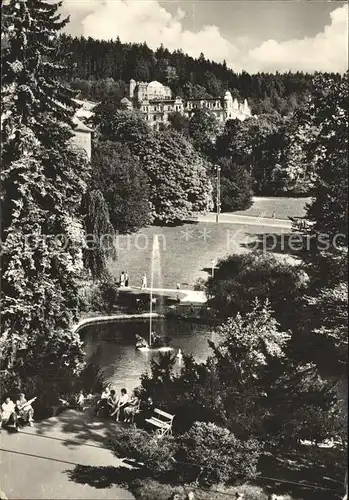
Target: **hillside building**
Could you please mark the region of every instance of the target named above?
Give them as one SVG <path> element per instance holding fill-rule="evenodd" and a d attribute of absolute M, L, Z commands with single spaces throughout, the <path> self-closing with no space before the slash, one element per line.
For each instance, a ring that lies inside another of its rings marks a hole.
<path fill-rule="evenodd" d="M 230 91 L 226 91 L 224 97 L 203 99 L 184 99 L 178 96 L 172 99 L 171 89 L 156 81 L 148 83 L 144 82 L 137 82 L 131 78 L 129 86 L 129 99 L 125 97 L 121 102 L 122 109 L 132 109 L 138 107 L 147 122 L 154 127 L 158 127 L 160 123 L 167 124 L 169 114 L 176 111 L 190 117 L 193 112 L 197 109 L 203 108 L 212 112 L 220 122 L 224 123 L 230 119 L 238 119 L 242 121 L 252 116 L 251 110 L 245 98 L 243 104 L 237 100 L 232 98 Z"/>

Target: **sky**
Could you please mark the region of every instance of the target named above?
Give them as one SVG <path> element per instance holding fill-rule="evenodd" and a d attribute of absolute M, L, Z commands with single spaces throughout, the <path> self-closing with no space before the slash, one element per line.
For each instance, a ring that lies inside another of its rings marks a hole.
<path fill-rule="evenodd" d="M 197 58 L 201 52 L 209 59 L 219 62 L 226 60 L 228 67 L 239 72 L 243 70 L 253 73 L 260 71 L 280 72 L 289 71 L 328 71 L 343 72 L 348 69 L 348 3 L 339 1 L 306 0 L 106 0 L 63 0 L 63 9 L 65 14 L 69 14 L 71 21 L 66 30 L 73 35 L 108 40 L 119 36 L 122 42 L 146 42 L 150 48 L 155 49 L 162 44 L 170 50 L 181 49 L 186 53 Z"/>

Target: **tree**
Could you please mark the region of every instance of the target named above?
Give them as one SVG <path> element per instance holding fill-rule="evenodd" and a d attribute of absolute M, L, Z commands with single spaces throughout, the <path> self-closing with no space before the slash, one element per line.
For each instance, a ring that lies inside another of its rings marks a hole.
<path fill-rule="evenodd" d="M 315 235 L 324 234 L 330 235 L 331 241 L 331 247 L 348 247 L 348 111 L 347 101 L 349 97 L 348 72 L 338 79 L 327 75 L 317 75 L 314 81 L 314 87 L 311 99 L 303 117 L 303 122 L 310 127 L 315 127 L 319 132 L 308 141 L 307 148 L 307 154 L 310 161 L 315 161 L 316 179 L 313 194 L 314 200 L 307 208 L 306 218 L 313 224 L 311 231 Z"/>
<path fill-rule="evenodd" d="M 116 255 L 113 243 L 114 230 L 109 218 L 108 207 L 102 193 L 96 189 L 94 190 L 88 190 L 85 194 L 82 201 L 82 212 L 84 223 L 84 227 L 86 235 L 86 244 L 83 252 L 85 268 L 90 270 L 93 278 L 106 277 L 108 274 L 106 270 L 107 267 L 106 262 L 107 258 L 112 258 Z"/>
<path fill-rule="evenodd" d="M 186 116 L 181 113 L 177 111 L 174 112 L 169 114 L 168 119 L 168 120 L 170 124 L 173 129 L 174 130 L 182 134 L 187 137 L 189 134 L 189 120 Z"/>
<path fill-rule="evenodd" d="M 281 358 L 285 356 L 285 347 L 290 338 L 290 334 L 279 330 L 279 325 L 273 317 L 268 301 L 262 307 L 256 300 L 250 312 L 243 316 L 239 313 L 235 316 L 230 318 L 221 326 L 216 329 L 220 340 L 218 344 L 210 343 L 220 375 L 221 383 L 227 385 L 234 384 L 239 387 L 249 386 L 253 380 L 257 381 L 264 374 L 264 369 L 273 358 Z"/>
<path fill-rule="evenodd" d="M 212 483 L 230 483 L 235 480 L 242 480 L 253 479 L 257 473 L 257 465 L 260 452 L 260 446 L 257 440 L 251 439 L 245 441 L 241 441 L 234 436 L 228 429 L 220 427 L 212 423 L 207 423 L 198 421 L 183 435 L 178 439 L 179 443 L 179 455 L 188 464 L 192 463 L 201 466 L 201 473 L 200 478 Z"/>
<path fill-rule="evenodd" d="M 180 134 L 171 130 L 165 130 L 158 133 L 153 132 L 139 113 L 120 111 L 110 114 L 110 109 L 101 105 L 96 113 L 95 122 L 103 140 L 108 139 L 126 144 L 129 148 L 132 154 L 139 157 L 141 168 L 148 178 L 150 187 L 151 216 L 160 222 L 171 223 L 184 220 L 194 212 L 208 211 L 212 205 L 212 188 L 206 163 L 196 151 L 188 140 Z"/>
<path fill-rule="evenodd" d="M 145 170 L 149 176 L 151 189 L 150 197 L 153 207 L 154 216 L 159 221 L 167 223 L 182 221 L 194 213 L 209 211 L 212 206 L 212 186 L 208 173 L 208 169 L 203 160 L 188 141 L 180 134 L 166 130 L 156 135 L 157 147 L 153 152 L 144 152 L 142 158 Z"/>
<path fill-rule="evenodd" d="M 248 136 L 251 125 L 251 120 L 241 121 L 237 119 L 229 120 L 225 123 L 223 131 L 217 138 L 216 145 L 216 157 L 226 157 L 231 159 L 236 164 L 249 168 L 250 166 L 251 147 L 248 141 Z"/>
<path fill-rule="evenodd" d="M 310 359 L 315 362 L 320 367 L 322 374 L 333 375 L 345 375 L 347 370 L 348 362 L 348 285 L 345 281 L 331 288 L 324 288 L 317 293 L 304 299 L 305 304 L 304 313 L 302 316 L 304 323 L 304 329 L 312 332 L 310 343 L 314 346 L 310 354 Z"/>
<path fill-rule="evenodd" d="M 147 175 L 141 168 L 139 158 L 131 154 L 127 146 L 118 142 L 106 141 L 102 141 L 97 143 L 93 153 L 92 162 L 93 171 L 92 178 L 92 185 L 101 191 L 108 208 L 111 223 L 115 229 L 121 233 L 125 233 L 135 231 L 148 224 L 152 221 L 149 198 L 150 194 L 149 181 Z"/>
<path fill-rule="evenodd" d="M 309 279 L 302 266 L 281 261 L 271 254 L 256 251 L 241 255 L 233 254 L 219 261 L 213 277 L 207 281 L 207 293 L 210 305 L 223 317 L 227 317 L 238 312 L 246 312 L 250 311 L 256 298 L 262 301 L 268 298 L 278 320 L 286 328 L 291 328 L 294 323 L 294 315 L 300 295 L 307 289 Z"/>
<path fill-rule="evenodd" d="M 189 126 L 189 135 L 195 148 L 208 156 L 212 156 L 215 142 L 221 128 L 221 125 L 213 113 L 205 109 L 199 109 L 194 111 L 194 112 L 190 119 Z"/>
<path fill-rule="evenodd" d="M 67 19 L 61 20 L 58 13 L 59 3 L 48 3 L 38 0 L 25 0 L 21 2 L 12 0 L 3 7 L 5 46 L 3 51 L 2 176 L 2 206 L 4 215 L 2 230 L 3 251 L 2 268 L 2 333 L 1 352 L 7 381 L 12 384 L 12 388 L 24 389 L 36 394 L 43 392 L 55 394 L 72 383 L 83 358 L 82 345 L 78 334 L 71 331 L 72 322 L 77 319 L 78 306 L 78 282 L 82 269 L 81 241 L 82 237 L 80 212 L 81 198 L 87 187 L 89 166 L 85 158 L 71 147 L 72 119 L 75 109 L 71 92 L 58 81 L 62 67 L 57 63 L 57 32 L 67 24 Z"/>
<path fill-rule="evenodd" d="M 231 211 L 244 210 L 250 207 L 253 203 L 252 196 L 252 179 L 247 169 L 243 166 L 236 164 L 229 158 L 222 158 L 219 162 L 221 169 L 221 207 L 223 211 Z"/>

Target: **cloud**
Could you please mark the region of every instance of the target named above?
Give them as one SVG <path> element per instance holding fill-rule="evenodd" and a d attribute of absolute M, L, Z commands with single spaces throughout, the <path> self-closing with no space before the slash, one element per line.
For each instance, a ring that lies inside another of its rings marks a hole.
<path fill-rule="evenodd" d="M 266 41 L 257 47 L 249 50 L 245 60 L 252 68 L 264 68 L 264 70 L 287 70 L 322 71 L 335 71 L 344 72 L 348 67 L 348 3 L 330 12 L 330 24 L 324 28 L 324 31 L 311 38 L 296 39 L 280 42 L 273 40 Z"/>
<path fill-rule="evenodd" d="M 194 57 L 198 57 L 202 51 L 206 58 L 221 62 L 225 59 L 230 67 L 237 71 L 245 70 L 250 72 L 263 71 L 286 71 L 290 70 L 319 71 L 343 71 L 347 69 L 348 54 L 347 50 L 348 28 L 348 5 L 336 8 L 330 13 L 330 24 L 314 37 L 284 41 L 268 40 L 257 45 L 250 36 L 229 39 L 220 32 L 219 27 L 212 25 L 203 26 L 197 32 L 185 29 L 182 22 L 186 14 L 180 7 L 174 16 L 155 0 L 64 0 L 64 10 L 71 13 L 72 23 L 68 29 L 75 34 L 98 39 L 115 39 L 118 35 L 123 42 L 145 42 L 154 50 L 162 44 L 170 50 L 180 49 Z"/>

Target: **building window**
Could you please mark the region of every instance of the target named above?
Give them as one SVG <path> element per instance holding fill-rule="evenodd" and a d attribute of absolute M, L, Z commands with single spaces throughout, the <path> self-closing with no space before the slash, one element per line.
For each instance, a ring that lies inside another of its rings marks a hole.
<path fill-rule="evenodd" d="M 157 120 L 157 116 L 155 114 L 153 117 L 153 121 L 156 121 Z"/>

